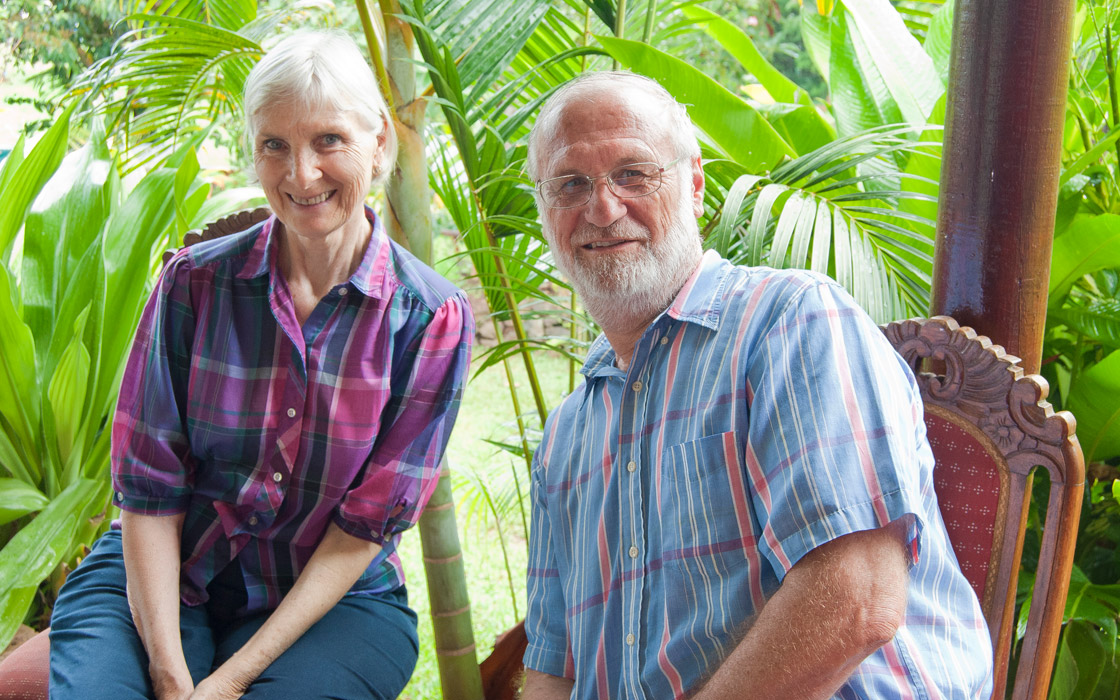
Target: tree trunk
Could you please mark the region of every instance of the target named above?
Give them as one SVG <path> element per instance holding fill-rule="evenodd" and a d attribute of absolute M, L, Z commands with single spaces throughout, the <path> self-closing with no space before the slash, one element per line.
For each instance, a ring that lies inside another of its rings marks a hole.
<path fill-rule="evenodd" d="M 393 114 L 399 147 L 396 165 L 386 185 L 386 207 L 382 218 L 389 235 L 426 263 L 432 263 L 431 199 L 423 137 L 425 101 L 417 96 L 415 86 L 414 39 L 410 26 L 396 18 L 401 11 L 396 0 L 381 0 L 380 12 L 386 45 L 384 64 L 376 67 L 383 85 L 387 85 L 386 98 Z M 447 700 L 483 700 L 482 683 L 476 654 L 465 574 L 446 459 L 442 464 L 438 485 L 419 522 L 419 526 L 443 698 Z M 373 15 L 364 0 L 357 0 L 372 58 L 377 63 L 382 54 L 373 35 Z"/>

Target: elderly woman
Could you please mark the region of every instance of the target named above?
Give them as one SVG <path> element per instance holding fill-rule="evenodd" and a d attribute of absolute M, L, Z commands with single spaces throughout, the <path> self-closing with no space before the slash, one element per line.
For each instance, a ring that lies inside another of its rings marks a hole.
<path fill-rule="evenodd" d="M 245 91 L 245 111 L 255 170 L 275 215 L 260 226 L 180 251 L 165 268 L 141 319 L 122 385 L 112 440 L 113 486 L 122 518 L 96 545 L 62 589 L 52 619 L 51 698 L 394 698 L 406 684 L 417 661 L 416 615 L 409 609 L 397 549 L 401 533 L 415 523 L 434 487 L 468 367 L 473 325 L 464 295 L 391 241 L 364 200 L 372 184 L 383 180 L 394 160 L 395 136 L 378 85 L 355 44 L 342 34 L 300 33 L 281 42 L 250 72 Z"/>

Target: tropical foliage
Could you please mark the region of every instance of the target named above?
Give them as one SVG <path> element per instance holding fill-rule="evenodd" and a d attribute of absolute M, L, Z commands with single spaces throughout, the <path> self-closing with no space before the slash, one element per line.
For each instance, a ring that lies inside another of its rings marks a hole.
<path fill-rule="evenodd" d="M 0 172 L 0 247 L 6 268 L 0 298 L 4 336 L 23 339 L 0 359 L 8 373 L 0 378 L 0 462 L 15 481 L 0 483 L 0 526 L 17 535 L 0 554 L 1 575 L 42 529 L 64 544 L 17 580 L 0 575 L 4 624 L 22 615 L 17 604 L 92 534 L 86 518 L 104 506 L 106 422 L 125 341 L 107 340 L 101 298 L 73 280 L 88 247 L 115 241 L 101 256 L 105 286 L 125 311 L 113 333 L 128 336 L 155 249 L 171 242 L 192 219 L 211 218 L 224 207 L 220 200 L 199 213 L 190 144 L 208 137 L 238 153 L 240 97 L 245 77 L 272 38 L 294 27 L 317 23 L 343 25 L 364 37 L 402 134 L 401 156 L 386 195 L 390 231 L 424 257 L 431 244 L 431 197 L 459 234 L 460 261 L 488 312 L 477 319 L 497 338 L 481 359 L 479 373 L 502 372 L 511 391 L 510 436 L 493 441 L 502 454 L 485 473 L 456 473 L 454 483 L 469 512 L 499 529 L 504 547 L 524 538 L 527 464 L 550 406 L 539 375 L 542 352 L 561 358 L 573 388 L 578 359 L 596 328 L 548 258 L 523 166 L 527 130 L 540 103 L 561 83 L 586 70 L 622 66 L 655 78 L 689 108 L 700 135 L 705 162 L 704 244 L 739 262 L 811 268 L 836 277 L 879 321 L 927 314 L 953 3 L 912 0 L 814 0 L 792 15 L 793 1 L 747 3 L 601 0 L 360 0 L 331 7 L 311 0 L 260 10 L 254 0 L 156 2 L 133 0 L 121 41 L 71 85 L 69 104 L 76 115 L 102 115 L 119 159 L 112 159 L 103 141 L 84 157 L 116 198 L 99 231 L 51 235 L 24 213 L 65 152 L 65 137 L 53 131 L 54 151 L 16 152 Z M 1058 405 L 1076 410 L 1086 455 L 1099 465 L 1115 464 L 1120 451 L 1115 378 L 1120 376 L 1119 190 L 1117 186 L 1116 0 L 1081 0 L 1051 290 L 1045 369 Z M 1086 513 L 1067 628 L 1054 685 L 1055 698 L 1090 697 L 1085 689 L 1116 684 L 1115 641 L 1120 579 L 1120 510 L 1107 469 Z M 172 180 L 162 191 L 173 213 L 156 214 L 129 256 L 149 256 L 122 284 L 113 214 L 125 206 L 118 172 Z M 421 523 L 428 558 L 452 561 L 451 524 Z M 445 697 L 471 697 L 474 680 L 444 682 Z M 49 512 L 81 511 L 73 524 L 51 528 Z M 462 648 L 464 637 L 437 633 L 441 647 Z M 48 241 L 71 254 L 47 265 Z M 798 61 L 786 60 L 794 37 L 805 45 Z M 90 377 L 82 392 L 66 379 L 84 372 Z M 57 214 L 59 231 L 73 230 L 75 218 Z M 72 285 L 88 309 L 62 299 Z M 444 609 L 461 610 L 464 599 L 453 594 Z M 711 58 L 719 70 L 699 70 L 695 63 Z"/>
<path fill-rule="evenodd" d="M 1120 652 L 1116 644 L 1120 604 L 1120 489 L 1117 468 L 1120 463 L 1120 297 L 1120 188 L 1117 178 L 1120 99 L 1117 70 L 1120 4 L 1113 0 L 1090 2 L 1082 0 L 1077 9 L 1059 203 L 1052 257 L 1043 371 L 1051 383 L 1051 401 L 1072 411 L 1077 419 L 1077 433 L 1086 457 L 1089 487 L 1083 512 L 1062 640 L 1050 696 L 1055 700 L 1120 697 Z"/>
<path fill-rule="evenodd" d="M 70 117 L 67 111 L 25 156 L 22 138 L 0 168 L 0 324 L 5 349 L 0 358 L 0 500 L 0 647 L 5 646 L 35 603 L 37 593 L 45 599 L 34 609 L 47 612 L 60 579 L 58 566 L 72 564 L 99 529 L 109 498 L 109 429 L 123 363 L 152 273 L 154 260 L 201 215 L 209 189 L 195 179 L 199 169 L 191 148 L 183 149 L 161 167 L 150 171 L 127 192 L 99 128 L 85 146 L 66 155 Z"/>

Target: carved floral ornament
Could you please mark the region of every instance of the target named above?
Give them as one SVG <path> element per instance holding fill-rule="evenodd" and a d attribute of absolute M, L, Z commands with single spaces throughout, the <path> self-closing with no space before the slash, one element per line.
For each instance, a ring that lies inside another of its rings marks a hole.
<path fill-rule="evenodd" d="M 882 329 L 892 344 L 914 371 L 925 403 L 945 407 L 968 416 L 998 448 L 1014 472 L 1026 474 L 1035 466 L 1046 466 L 1054 480 L 1068 442 L 1076 442 L 1074 417 L 1068 411 L 1055 412 L 1045 399 L 1050 389 L 1046 380 L 1038 375 L 1024 375 L 1018 359 L 968 327 L 962 327 L 950 317 L 939 316 L 928 319 L 914 319 L 886 324 Z M 923 366 L 933 370 L 923 372 Z"/>

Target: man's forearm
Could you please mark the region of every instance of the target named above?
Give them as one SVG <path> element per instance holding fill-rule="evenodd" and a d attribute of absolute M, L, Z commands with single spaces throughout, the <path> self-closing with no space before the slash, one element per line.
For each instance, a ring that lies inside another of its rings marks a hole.
<path fill-rule="evenodd" d="M 278 657 L 336 604 L 365 570 L 381 548 L 377 544 L 349 535 L 332 523 L 293 587 L 277 608 L 246 644 L 199 686 L 198 697 L 237 697 Z"/>
<path fill-rule="evenodd" d="M 183 514 L 164 516 L 141 515 L 124 511 L 122 515 L 122 544 L 126 573 L 128 602 L 134 623 L 149 658 L 149 674 L 157 699 L 185 698 L 194 687 L 183 653 L 179 623 L 180 543 Z"/>
<path fill-rule="evenodd" d="M 525 683 L 520 696 L 521 700 L 569 700 L 574 684 L 572 680 L 543 673 L 530 669 L 525 670 Z"/>
<path fill-rule="evenodd" d="M 720 700 L 726 698 L 797 698 L 807 700 L 831 698 L 865 658 L 892 638 L 905 612 L 908 571 L 907 556 L 902 544 L 905 534 L 904 524 L 898 521 L 885 528 L 846 535 L 809 552 L 788 573 L 782 585 L 763 608 L 747 634 L 693 700 Z"/>

